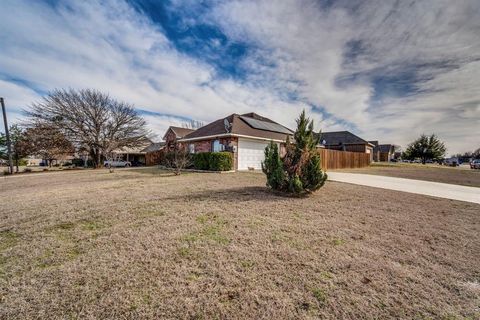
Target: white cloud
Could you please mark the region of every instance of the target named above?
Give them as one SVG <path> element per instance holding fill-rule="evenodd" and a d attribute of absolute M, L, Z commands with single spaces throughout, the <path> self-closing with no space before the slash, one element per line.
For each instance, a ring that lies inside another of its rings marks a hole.
<path fill-rule="evenodd" d="M 294 119 L 304 107 L 324 130 L 342 130 L 352 126 L 357 133 L 366 138 L 405 145 L 419 134 L 435 132 L 446 141 L 450 152 L 459 152 L 479 147 L 474 132 L 478 131 L 480 115 L 480 54 L 480 19 L 476 18 L 480 9 L 478 1 L 464 0 L 453 3 L 446 1 L 369 1 L 355 2 L 340 0 L 332 6 L 323 6 L 322 2 L 310 0 L 294 1 L 211 1 L 211 9 L 201 11 L 192 0 L 175 0 L 172 10 L 182 10 L 186 19 L 181 22 L 185 28 L 200 22 L 219 25 L 231 41 L 247 42 L 253 45 L 247 56 L 238 61 L 239 65 L 249 71 L 246 81 L 218 78 L 214 66 L 177 51 L 162 29 L 121 1 L 82 2 L 71 0 L 53 8 L 40 2 L 22 1 L 3 1 L 0 23 L 0 39 L 5 44 L 0 51 L 0 75 L 29 81 L 29 86 L 3 79 L 0 86 L 11 106 L 19 109 L 39 96 L 28 87 L 43 92 L 56 88 L 97 88 L 143 109 L 173 116 L 146 116 L 147 122 L 161 135 L 168 124 L 179 124 L 182 116 L 209 122 L 230 113 L 256 111 L 293 128 Z M 387 94 L 379 98 L 372 80 L 375 76 L 396 77 L 409 70 L 407 82 L 415 91 L 397 95 Z M 346 49 L 350 43 L 358 45 L 352 57 L 345 59 Z M 321 107 L 330 116 L 326 117 L 310 105 Z M 289 93 L 295 93 L 297 100 L 289 98 Z M 339 79 L 350 79 L 339 86 Z"/>
<path fill-rule="evenodd" d="M 291 80 L 298 80 L 296 90 L 305 101 L 322 106 L 331 114 L 356 126 L 357 132 L 366 138 L 405 145 L 419 134 L 435 132 L 446 141 L 451 153 L 464 151 L 478 147 L 478 140 L 471 133 L 478 131 L 479 125 L 478 105 L 480 100 L 480 68 L 478 62 L 480 58 L 480 20 L 476 17 L 480 11 L 480 2 L 472 0 L 452 3 L 448 1 L 365 1 L 361 2 L 339 1 L 331 7 L 322 7 L 321 2 L 307 0 L 274 2 L 266 1 L 236 1 L 224 3 L 216 7 L 204 21 L 211 19 L 223 26 L 224 32 L 234 39 L 249 39 L 269 54 L 268 58 L 276 64 L 276 68 L 268 68 L 260 76 L 264 82 L 273 86 L 286 88 L 291 85 Z M 418 90 L 397 96 L 388 96 L 373 102 L 376 94 L 372 80 L 374 76 L 400 77 L 407 67 L 410 71 L 411 79 L 406 79 L 408 85 Z M 357 42 L 356 56 L 345 60 L 346 47 Z M 252 56 L 251 69 L 258 69 L 262 67 L 254 64 L 262 59 Z M 347 85 L 339 86 L 337 81 L 341 78 L 353 79 Z"/>
<path fill-rule="evenodd" d="M 271 92 L 229 80 L 215 80 L 215 68 L 176 51 L 159 28 L 124 3 L 111 1 L 103 3 L 71 1 L 54 9 L 48 6 L 32 2 L 7 1 L 4 5 L 7 14 L 0 21 L 1 36 L 7 38 L 9 45 L 0 52 L 0 70 L 6 74 L 30 81 L 37 90 L 46 91 L 56 88 L 95 88 L 109 93 L 116 98 L 128 101 L 146 110 L 207 121 L 235 112 L 246 112 L 254 109 L 261 114 L 271 110 L 292 124 L 291 119 L 286 114 L 294 115 L 301 109 L 302 103 L 286 103 L 275 97 Z M 166 117 L 156 119 L 149 115 L 148 120 L 154 128 L 164 129 Z M 23 105 L 12 104 L 18 109 Z"/>
<path fill-rule="evenodd" d="M 39 99 L 40 97 L 36 92 L 31 89 L 13 82 L 0 79 L 0 96 L 3 97 L 7 112 L 7 117 L 9 125 L 15 123 L 19 122 L 23 118 L 21 114 L 21 109 L 25 109 L 30 105 L 32 101 Z M 3 119 L 1 124 L 2 132 L 3 130 Z"/>

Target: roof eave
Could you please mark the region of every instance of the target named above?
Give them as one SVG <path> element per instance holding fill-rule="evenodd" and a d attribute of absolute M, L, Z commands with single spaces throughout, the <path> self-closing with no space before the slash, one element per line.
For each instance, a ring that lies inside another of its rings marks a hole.
<path fill-rule="evenodd" d="M 218 138 L 233 137 L 251 139 L 267 141 L 281 142 L 285 142 L 287 140 L 274 139 L 263 137 L 245 135 L 239 134 L 229 133 L 225 133 L 223 134 L 212 135 L 206 136 L 196 137 L 176 140 L 179 142 L 186 142 L 204 140 L 208 140 Z"/>

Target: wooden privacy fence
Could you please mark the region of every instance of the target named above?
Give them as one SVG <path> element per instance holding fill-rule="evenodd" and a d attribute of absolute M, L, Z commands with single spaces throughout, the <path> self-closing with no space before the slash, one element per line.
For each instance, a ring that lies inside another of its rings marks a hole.
<path fill-rule="evenodd" d="M 370 165 L 370 154 L 366 153 L 354 152 L 342 151 L 327 149 L 317 149 L 321 157 L 321 164 L 323 170 L 329 170 L 351 168 L 360 168 L 365 167 Z"/>
<path fill-rule="evenodd" d="M 365 167 L 370 165 L 370 154 L 357 152 L 340 151 L 336 150 L 326 149 L 317 149 L 321 157 L 322 170 L 346 169 L 349 168 L 360 168 Z M 158 165 L 165 156 L 165 151 L 163 150 L 152 152 L 148 152 L 146 155 L 146 165 L 149 166 Z"/>

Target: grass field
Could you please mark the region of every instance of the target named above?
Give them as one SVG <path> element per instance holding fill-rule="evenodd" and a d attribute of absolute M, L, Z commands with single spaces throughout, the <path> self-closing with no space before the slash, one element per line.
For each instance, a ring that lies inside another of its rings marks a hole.
<path fill-rule="evenodd" d="M 331 182 L 310 198 L 283 197 L 267 191 L 263 174 L 247 173 L 225 174 L 185 174 L 177 176 L 150 168 L 138 170 L 118 170 L 110 175 L 107 170 L 61 172 L 0 179 L 0 318 L 24 319 L 165 318 L 257 318 L 398 319 L 478 319 L 480 315 L 480 205 Z"/>
<path fill-rule="evenodd" d="M 461 185 L 477 187 L 480 187 L 480 170 L 473 170 L 468 167 L 450 167 L 434 165 L 408 164 L 404 164 L 400 163 L 396 164 L 386 164 L 381 163 L 377 164 L 373 164 L 368 168 L 341 170 L 347 172 L 378 175 L 403 178 L 429 181 Z"/>

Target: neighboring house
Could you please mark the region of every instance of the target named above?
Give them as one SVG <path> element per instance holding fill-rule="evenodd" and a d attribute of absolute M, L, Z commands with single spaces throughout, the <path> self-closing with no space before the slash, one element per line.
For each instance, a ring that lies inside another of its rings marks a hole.
<path fill-rule="evenodd" d="M 398 148 L 398 146 L 391 144 L 379 144 L 378 141 L 368 141 L 374 145 L 373 154 L 373 161 L 380 162 L 388 162 L 397 157 L 396 155 L 396 151 Z"/>
<path fill-rule="evenodd" d="M 331 149 L 335 150 L 355 152 L 366 153 L 370 154 L 371 161 L 373 161 L 373 155 L 374 144 L 361 138 L 354 134 L 348 131 L 339 131 L 337 132 L 321 132 L 319 142 L 320 140 L 320 147 L 323 147 L 327 149 Z"/>
<path fill-rule="evenodd" d="M 379 157 L 379 161 L 389 162 L 391 160 L 395 158 L 395 152 L 398 147 L 396 145 L 390 144 L 380 144 L 379 146 L 378 144 Z"/>
<path fill-rule="evenodd" d="M 159 164 L 162 153 L 166 147 L 166 143 L 164 142 L 160 142 L 156 143 L 153 143 L 142 150 L 142 152 L 145 152 L 146 165 L 149 166 Z"/>
<path fill-rule="evenodd" d="M 40 158 L 40 156 L 36 155 L 31 155 L 25 158 L 26 162 L 26 166 L 44 166 L 48 165 L 47 161 L 44 159 Z M 57 158 L 59 159 L 51 159 L 51 162 L 52 161 L 50 165 L 63 165 L 71 163 L 72 161 L 75 157 L 74 155 L 62 155 L 64 156 Z"/>
<path fill-rule="evenodd" d="M 131 162 L 133 166 L 142 166 L 146 165 L 146 153 L 145 149 L 154 144 L 150 141 L 148 141 L 135 147 L 124 147 L 114 151 L 115 154 L 119 156 L 120 159 Z"/>
<path fill-rule="evenodd" d="M 373 152 L 373 161 L 378 162 L 380 158 L 380 154 L 378 146 L 379 146 L 379 142 L 376 140 L 374 141 L 369 141 L 370 143 L 374 145 Z"/>
<path fill-rule="evenodd" d="M 152 143 L 143 149 L 142 152 L 148 153 L 150 152 L 154 152 L 163 150 L 166 145 L 166 142 L 159 142 L 155 143 Z"/>
<path fill-rule="evenodd" d="M 247 170 L 251 169 L 260 170 L 262 161 L 264 160 L 264 149 L 272 140 L 280 145 L 280 152 L 284 152 L 287 136 L 293 136 L 293 131 L 274 121 L 254 113 L 241 114 L 232 114 L 224 118 L 219 119 L 208 124 L 189 133 L 181 138 L 177 138 L 183 132 L 177 132 L 176 128 L 170 127 L 165 136 L 166 143 L 169 145 L 169 136 L 176 135 L 175 139 L 182 147 L 187 149 L 190 153 L 227 151 L 233 153 L 234 165 L 234 170 Z"/>
<path fill-rule="evenodd" d="M 195 131 L 195 129 L 190 129 L 181 127 L 171 126 L 167 129 L 167 130 L 163 137 L 167 151 L 172 151 L 174 150 L 178 140 Z"/>

